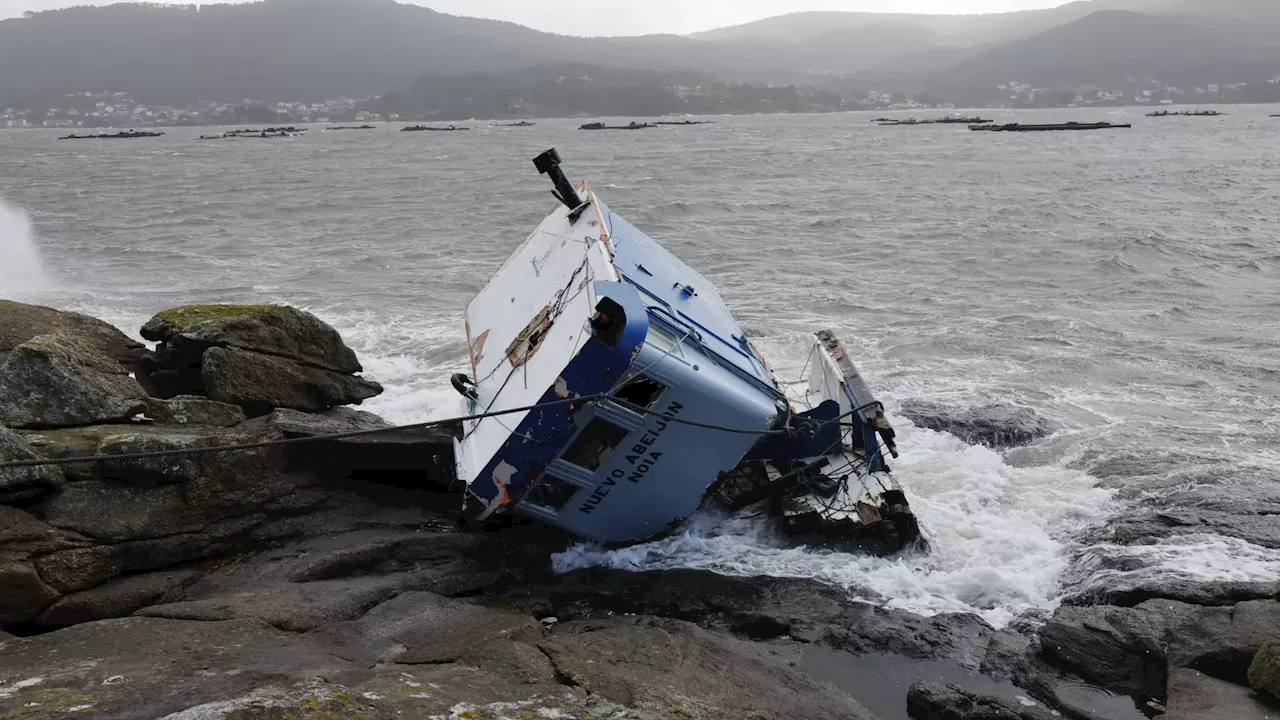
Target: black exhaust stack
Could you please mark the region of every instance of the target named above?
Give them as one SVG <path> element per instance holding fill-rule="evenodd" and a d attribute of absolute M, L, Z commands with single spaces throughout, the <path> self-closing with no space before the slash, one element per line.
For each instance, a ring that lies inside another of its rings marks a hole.
<path fill-rule="evenodd" d="M 568 179 L 560 168 L 561 159 L 556 149 L 552 148 L 535 158 L 533 162 L 540 173 L 549 175 L 556 189 L 555 196 L 571 210 L 581 207 L 583 202 Z"/>

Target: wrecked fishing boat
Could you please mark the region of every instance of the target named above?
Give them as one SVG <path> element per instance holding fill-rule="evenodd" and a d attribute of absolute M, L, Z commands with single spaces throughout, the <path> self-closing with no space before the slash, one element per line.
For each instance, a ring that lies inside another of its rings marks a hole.
<path fill-rule="evenodd" d="M 669 533 L 707 503 L 735 511 L 757 508 L 780 521 L 782 530 L 804 540 L 850 544 L 895 553 L 920 538 L 919 527 L 886 461 L 897 454 L 893 428 L 835 335 L 825 330 L 814 335 L 805 381 L 798 386 L 780 381 L 737 323 L 710 282 L 611 209 L 584 182 L 575 188 L 560 168 L 560 159 L 554 148 L 534 160 L 537 169 L 551 178 L 559 204 L 510 257 L 465 310 L 471 371 L 453 376 L 467 415 L 485 415 L 465 422 L 455 445 L 456 476 L 466 484 L 465 513 L 469 521 L 486 522 L 510 515 L 536 520 L 588 540 L 614 545 L 640 542 Z"/>

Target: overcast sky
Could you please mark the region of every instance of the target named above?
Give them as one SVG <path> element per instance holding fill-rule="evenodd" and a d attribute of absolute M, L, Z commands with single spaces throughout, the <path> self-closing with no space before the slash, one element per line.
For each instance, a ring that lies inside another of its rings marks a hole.
<path fill-rule="evenodd" d="M 586 2 L 571 0 L 410 0 L 447 13 L 509 20 L 538 29 L 575 35 L 631 35 L 661 32 L 685 33 L 738 24 L 774 15 L 803 10 L 829 10 L 932 13 L 982 13 L 1048 7 L 1063 4 L 1064 0 L 590 0 Z M 0 0 L 0 18 L 19 16 L 25 11 L 87 4 L 109 4 L 109 0 Z"/>

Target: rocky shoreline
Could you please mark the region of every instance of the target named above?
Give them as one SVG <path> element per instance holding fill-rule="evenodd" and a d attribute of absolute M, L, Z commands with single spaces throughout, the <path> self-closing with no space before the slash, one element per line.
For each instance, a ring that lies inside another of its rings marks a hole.
<path fill-rule="evenodd" d="M 0 718 L 62 717 L 245 720 L 399 718 L 821 718 L 942 720 L 1165 717 L 1171 720 L 1242 720 L 1280 716 L 1280 585 L 1168 583 L 1072 598 L 1051 615 L 997 630 L 973 614 L 926 617 L 852 601 L 844 591 L 809 580 L 729 577 L 691 570 L 634 573 L 598 568 L 554 576 L 548 558 L 568 541 L 533 525 L 483 530 L 458 527 L 448 428 L 221 453 L 138 459 L 132 453 L 238 444 L 386 427 L 381 418 L 349 408 L 381 392 L 335 330 L 310 314 L 277 306 L 201 306 L 162 311 L 141 330 L 151 350 L 109 325 L 82 315 L 0 300 L 0 457 L 4 460 L 120 456 L 119 460 L 0 470 Z M 969 418 L 933 405 L 911 409 L 923 421 L 989 445 L 1030 441 L 1048 430 L 1038 418 L 992 412 Z"/>

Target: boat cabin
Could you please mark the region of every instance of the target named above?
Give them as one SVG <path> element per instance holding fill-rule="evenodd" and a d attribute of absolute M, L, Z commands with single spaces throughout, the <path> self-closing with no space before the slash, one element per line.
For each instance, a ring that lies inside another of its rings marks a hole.
<path fill-rule="evenodd" d="M 695 512 L 719 475 L 732 471 L 789 408 L 784 394 L 710 282 L 607 207 L 585 182 L 575 189 L 564 177 L 553 150 L 534 162 L 555 181 L 560 204 L 517 249 L 466 309 L 466 326 L 472 374 L 458 379 L 468 413 L 491 415 L 466 422 L 455 449 L 458 477 L 467 482 L 467 514 L 480 521 L 500 512 L 514 512 L 589 539 L 609 543 L 636 542 L 665 533 Z"/>

